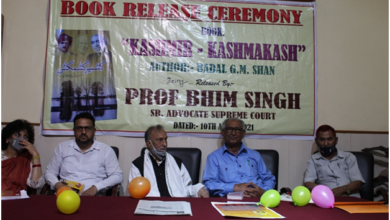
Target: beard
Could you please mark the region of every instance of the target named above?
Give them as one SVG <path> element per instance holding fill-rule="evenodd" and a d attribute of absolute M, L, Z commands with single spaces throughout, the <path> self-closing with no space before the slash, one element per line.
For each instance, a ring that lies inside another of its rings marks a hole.
<path fill-rule="evenodd" d="M 94 143 L 93 142 L 94 135 L 93 137 L 92 135 L 89 139 L 88 135 L 80 135 L 77 139 L 76 137 L 76 141 L 82 144 Z"/>

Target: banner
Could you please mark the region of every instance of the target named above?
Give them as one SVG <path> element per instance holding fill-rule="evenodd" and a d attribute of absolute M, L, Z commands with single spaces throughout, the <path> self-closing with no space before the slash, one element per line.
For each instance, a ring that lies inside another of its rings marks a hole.
<path fill-rule="evenodd" d="M 41 129 L 43 135 L 72 135 L 73 119 L 79 112 L 90 112 L 95 116 L 98 133 L 128 136 L 143 136 L 146 129 L 152 125 L 161 124 L 171 136 L 177 135 L 219 137 L 221 123 L 227 118 L 240 118 L 246 123 L 247 135 L 254 137 L 273 137 L 312 138 L 315 130 L 316 111 L 315 3 L 268 2 L 250 1 L 195 1 L 151 0 L 83 1 L 51 0 L 49 9 L 48 33 L 45 75 L 45 87 Z"/>

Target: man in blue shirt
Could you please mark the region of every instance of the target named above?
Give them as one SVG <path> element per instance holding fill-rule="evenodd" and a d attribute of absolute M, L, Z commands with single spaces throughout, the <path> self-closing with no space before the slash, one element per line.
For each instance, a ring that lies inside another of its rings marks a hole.
<path fill-rule="evenodd" d="M 266 190 L 273 189 L 275 185 L 275 178 L 267 168 L 261 156 L 257 151 L 248 148 L 240 141 L 245 137 L 246 128 L 244 123 L 242 120 L 235 118 L 231 118 L 225 120 L 222 124 L 221 129 L 221 133 L 224 138 L 225 144 L 220 148 L 210 154 L 207 158 L 205 170 L 203 178 L 203 183 L 209 191 L 211 196 L 225 196 L 230 192 L 243 191 L 245 197 L 260 197 Z"/>

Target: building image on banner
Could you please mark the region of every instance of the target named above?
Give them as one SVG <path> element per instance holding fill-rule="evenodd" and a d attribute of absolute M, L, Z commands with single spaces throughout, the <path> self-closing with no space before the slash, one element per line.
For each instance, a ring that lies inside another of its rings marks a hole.
<path fill-rule="evenodd" d="M 108 31 L 85 30 L 57 30 L 55 35 L 57 40 L 55 51 L 53 81 L 51 105 L 51 123 L 58 123 L 71 122 L 76 115 L 81 112 L 89 112 L 95 116 L 96 120 L 117 119 L 117 105 L 114 76 L 112 61 L 112 54 L 110 48 L 110 40 Z"/>

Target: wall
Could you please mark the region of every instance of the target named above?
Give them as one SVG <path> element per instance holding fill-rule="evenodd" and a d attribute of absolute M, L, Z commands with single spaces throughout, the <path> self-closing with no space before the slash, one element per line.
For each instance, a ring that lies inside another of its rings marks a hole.
<path fill-rule="evenodd" d="M 378 0 L 367 1 L 363 0 L 317 0 L 317 42 L 318 64 L 318 124 L 331 124 L 338 130 L 361 131 L 379 131 L 383 134 L 373 134 L 369 132 L 357 133 L 352 132 L 339 134 L 339 149 L 358 151 L 364 148 L 382 145 L 388 148 L 388 9 L 388 1 Z M 9 122 L 17 118 L 24 118 L 34 123 L 39 123 L 42 105 L 47 25 L 47 18 L 48 0 L 2 0 L 2 13 L 5 19 L 3 31 L 1 89 L 2 101 L 1 122 Z M 254 149 L 276 149 L 280 155 L 279 187 L 287 186 L 291 188 L 301 184 L 307 160 L 313 148 L 313 141 L 244 139 L 247 146 Z M 125 180 L 122 186 L 126 187 L 130 163 L 139 155 L 141 148 L 145 146 L 143 139 L 111 136 L 102 136 L 96 138 L 110 145 L 118 146 L 120 151 L 120 164 L 123 169 Z M 202 173 L 205 165 L 206 156 L 221 145 L 222 139 L 184 137 L 169 138 L 169 146 L 197 147 L 202 150 Z M 55 147 L 59 143 L 73 137 L 44 137 L 39 134 L 39 127 L 36 126 L 36 141 L 35 145 L 42 156 L 42 165 L 44 170 L 49 162 Z M 376 165 L 375 175 L 384 170 L 388 172 L 387 165 Z M 378 161 L 384 159 L 388 165 L 388 159 L 375 156 Z"/>

